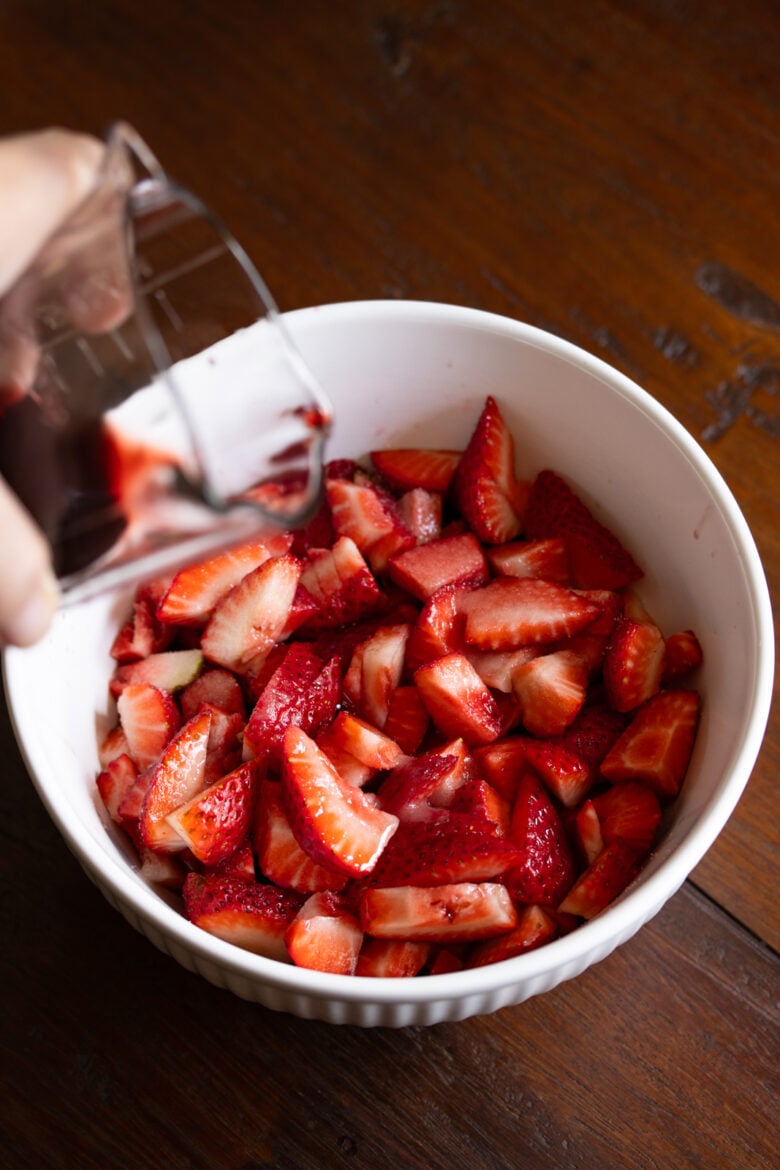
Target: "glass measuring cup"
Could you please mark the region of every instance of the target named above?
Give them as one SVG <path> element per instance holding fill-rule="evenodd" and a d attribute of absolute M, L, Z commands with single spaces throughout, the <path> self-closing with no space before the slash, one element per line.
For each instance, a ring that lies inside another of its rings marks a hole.
<path fill-rule="evenodd" d="M 328 401 L 287 335 L 269 291 L 241 246 L 195 195 L 171 181 L 143 140 L 125 123 L 111 129 L 99 180 L 91 194 L 49 241 L 0 304 L 0 471 L 49 539 L 65 603 L 162 573 L 254 534 L 298 526 L 310 515 L 320 497 L 323 448 L 332 415 Z"/>

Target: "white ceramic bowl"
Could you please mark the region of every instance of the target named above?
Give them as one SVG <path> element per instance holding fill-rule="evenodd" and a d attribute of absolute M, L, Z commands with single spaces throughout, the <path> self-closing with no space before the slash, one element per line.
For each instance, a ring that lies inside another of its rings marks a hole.
<path fill-rule="evenodd" d="M 129 603 L 128 596 L 96 599 L 60 613 L 47 639 L 31 650 L 6 652 L 5 683 L 16 734 L 31 775 L 49 812 L 86 872 L 130 923 L 185 967 L 249 1000 L 305 1017 L 362 1025 L 404 1026 L 460 1019 L 519 1003 L 581 973 L 628 939 L 665 904 L 712 844 L 737 803 L 756 759 L 768 717 L 774 661 L 771 609 L 764 575 L 749 529 L 731 493 L 702 449 L 665 409 L 628 379 L 578 348 L 529 326 L 477 311 L 427 303 L 367 302 L 308 309 L 286 315 L 289 328 L 335 404 L 336 424 L 328 455 L 358 455 L 379 446 L 422 445 L 456 448 L 465 444 L 489 392 L 498 399 L 515 436 L 519 474 L 527 478 L 545 466 L 555 468 L 573 482 L 649 570 L 640 590 L 648 608 L 666 632 L 693 627 L 704 646 L 702 723 L 688 777 L 655 853 L 634 885 L 607 911 L 572 933 L 524 956 L 474 970 L 406 980 L 340 977 L 292 967 L 242 951 L 194 927 L 165 899 L 139 879 L 128 846 L 108 822 L 95 788 L 98 738 L 114 718 L 107 693 L 110 642 Z"/>

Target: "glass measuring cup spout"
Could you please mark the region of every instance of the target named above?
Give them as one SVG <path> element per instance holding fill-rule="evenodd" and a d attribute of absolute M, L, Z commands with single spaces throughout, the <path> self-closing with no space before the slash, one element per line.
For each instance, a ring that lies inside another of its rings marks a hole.
<path fill-rule="evenodd" d="M 263 530 L 296 527 L 310 515 L 320 498 L 323 451 L 332 415 L 328 401 L 287 334 L 270 292 L 240 244 L 197 197 L 171 180 L 142 139 L 124 123 L 110 131 L 98 185 L 0 303 L 0 339 L 6 390 L 0 418 L 0 470 L 41 526 L 51 545 L 66 602 L 115 586 L 159 574 Z"/>

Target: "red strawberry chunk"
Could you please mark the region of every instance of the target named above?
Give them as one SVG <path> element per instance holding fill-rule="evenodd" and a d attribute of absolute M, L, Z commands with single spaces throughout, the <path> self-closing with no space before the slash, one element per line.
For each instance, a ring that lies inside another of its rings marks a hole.
<path fill-rule="evenodd" d="M 605 654 L 603 666 L 603 677 L 608 700 L 613 709 L 623 712 L 631 711 L 639 706 L 659 690 L 665 650 L 663 635 L 655 624 L 624 618 L 617 622 Z"/>
<path fill-rule="evenodd" d="M 560 537 L 552 537 L 543 540 L 510 542 L 488 549 L 486 554 L 489 562 L 495 572 L 502 576 L 539 578 L 565 585 L 571 585 L 571 577 L 565 541 Z"/>
<path fill-rule="evenodd" d="M 266 657 L 273 647 L 286 624 L 296 591 L 301 569 L 299 561 L 289 553 L 265 561 L 240 580 L 217 604 L 202 635 L 201 644 L 204 655 L 213 662 L 238 672 L 246 669 L 252 661 Z"/>
<path fill-rule="evenodd" d="M 530 645 L 513 650 L 501 651 L 477 650 L 467 647 L 463 651 L 480 677 L 489 688 L 508 694 L 513 693 L 513 678 L 517 668 L 537 656 L 539 649 Z"/>
<path fill-rule="evenodd" d="M 219 601 L 243 578 L 270 558 L 280 556 L 288 551 L 293 537 L 285 532 L 262 539 L 246 543 L 216 556 L 185 568 L 176 574 L 157 608 L 157 615 L 160 620 L 170 623 L 200 623 L 206 621 Z"/>
<path fill-rule="evenodd" d="M 461 451 L 440 449 L 394 448 L 370 452 L 373 465 L 390 487 L 400 490 L 419 488 L 432 492 L 446 492 L 451 483 L 461 457 Z"/>
<path fill-rule="evenodd" d="M 593 784 L 594 776 L 587 763 L 559 743 L 528 739 L 525 745 L 526 759 L 544 783 L 549 792 L 566 808 L 570 809 L 578 806 Z"/>
<path fill-rule="evenodd" d="M 703 651 L 700 643 L 693 630 L 684 630 L 668 636 L 665 641 L 665 650 L 661 682 L 662 687 L 678 681 L 700 667 L 703 661 Z"/>
<path fill-rule="evenodd" d="M 517 912 L 507 889 L 499 883 L 474 883 L 467 882 L 434 887 L 420 887 L 366 888 L 362 890 L 360 900 L 360 916 L 363 929 L 372 937 L 451 943 L 475 940 L 511 930 L 517 923 Z"/>
<path fill-rule="evenodd" d="M 527 538 L 535 540 L 562 536 L 566 541 L 574 584 L 582 588 L 619 590 L 642 577 L 642 571 L 614 534 L 596 519 L 585 504 L 555 472 L 548 470 L 539 473 L 532 485 L 525 514 L 525 531 Z"/>
<path fill-rule="evenodd" d="M 430 819 L 433 808 L 446 808 L 451 804 L 457 791 L 469 778 L 467 751 L 462 739 L 412 759 L 394 769 L 383 781 L 378 790 L 382 807 L 404 820 Z"/>
<path fill-rule="evenodd" d="M 111 761 L 124 754 L 129 754 L 129 748 L 126 736 L 121 724 L 117 724 L 103 736 L 98 745 L 98 757 L 101 769 L 107 768 Z"/>
<path fill-rule="evenodd" d="M 440 495 L 429 492 L 421 488 L 414 488 L 400 497 L 397 504 L 398 515 L 405 528 L 413 535 L 416 544 L 423 544 L 439 538 L 441 534 L 442 512 L 442 500 Z"/>
<path fill-rule="evenodd" d="M 137 780 L 139 770 L 128 754 L 122 754 L 108 762 L 106 767 L 98 776 L 96 782 L 101 798 L 111 819 L 118 824 L 122 824 L 124 819 L 119 810 L 124 799 Z"/>
<path fill-rule="evenodd" d="M 700 701 L 698 693 L 690 690 L 669 690 L 657 693 L 636 714 L 602 761 L 601 772 L 606 779 L 615 782 L 640 779 L 650 785 L 661 799 L 670 798 L 677 795 L 684 779 L 693 749 L 699 719 Z"/>
<path fill-rule="evenodd" d="M 363 931 L 358 921 L 338 894 L 324 890 L 309 896 L 287 928 L 285 935 L 285 943 L 293 963 L 297 966 L 334 974 L 351 975 L 355 973 L 363 938 Z"/>
<path fill-rule="evenodd" d="M 171 694 L 186 686 L 196 678 L 202 670 L 204 659 L 201 650 L 197 648 L 170 650 L 150 655 L 138 661 L 118 666 L 110 683 L 110 693 L 116 698 L 128 684 L 146 683 Z"/>
<path fill-rule="evenodd" d="M 525 729 L 533 735 L 544 737 L 559 735 L 571 724 L 584 704 L 587 691 L 587 673 L 581 662 L 568 651 L 555 651 L 535 658 L 517 668 L 513 676 L 513 689 L 520 708 L 520 717 Z"/>
<path fill-rule="evenodd" d="M 491 823 L 481 818 L 474 819 L 467 813 L 442 811 L 431 821 L 403 821 L 380 858 L 367 883 L 380 887 L 408 886 L 426 887 L 463 882 L 477 882 L 496 878 L 521 861 L 521 853 L 518 847 L 498 834 Z"/>
<path fill-rule="evenodd" d="M 285 810 L 280 782 L 266 778 L 260 784 L 253 834 L 259 868 L 267 880 L 279 886 L 307 894 L 323 890 L 341 890 L 348 883 L 348 876 L 318 864 L 301 848 L 294 835 Z"/>
<path fill-rule="evenodd" d="M 405 760 L 405 755 L 397 743 L 365 721 L 346 711 L 341 711 L 332 723 L 330 742 L 336 744 L 374 772 L 388 770 L 396 767 Z"/>
<path fill-rule="evenodd" d="M 586 799 L 577 811 L 574 817 L 573 826 L 575 841 L 587 867 L 591 864 L 601 852 L 604 846 L 604 841 L 599 817 L 592 799 Z"/>
<path fill-rule="evenodd" d="M 219 862 L 213 868 L 213 872 L 225 876 L 242 878 L 249 881 L 255 881 L 256 877 L 255 860 L 251 842 L 248 838 L 233 852 Z"/>
<path fill-rule="evenodd" d="M 178 857 L 168 854 L 162 854 L 143 848 L 139 856 L 140 864 L 138 873 L 141 880 L 156 885 L 160 885 L 173 890 L 180 891 L 183 886 L 187 872 Z"/>
<path fill-rule="evenodd" d="M 419 668 L 414 674 L 414 682 L 434 724 L 443 735 L 451 737 L 462 737 L 467 745 L 488 743 L 498 738 L 502 729 L 501 716 L 492 694 L 464 654 L 452 653 Z"/>
<path fill-rule="evenodd" d="M 319 748 L 328 758 L 342 779 L 351 785 L 362 788 L 376 775 L 376 769 L 361 762 L 357 758 L 344 748 L 342 736 L 334 730 L 334 725 L 332 724 L 323 729 L 316 735 L 315 740 Z"/>
<path fill-rule="evenodd" d="M 484 650 L 510 650 L 530 644 L 547 643 L 578 633 L 598 615 L 598 606 L 574 591 L 552 582 L 526 578 L 498 578 L 483 588 L 475 590 L 462 600 L 462 607 L 466 615 L 465 636 L 467 643 Z"/>
<path fill-rule="evenodd" d="M 242 688 L 235 676 L 223 668 L 214 668 L 204 672 L 182 690 L 179 700 L 180 707 L 185 720 L 195 714 L 203 703 L 207 703 L 227 713 L 234 713 L 244 717 L 246 713 Z"/>
<path fill-rule="evenodd" d="M 470 590 L 466 587 L 449 585 L 441 588 L 429 597 L 420 610 L 410 635 L 406 653 L 406 668 L 411 675 L 419 667 L 453 651 L 463 651 L 465 647 L 465 615 L 460 608 L 462 600 Z"/>
<path fill-rule="evenodd" d="M 220 875 L 201 875 L 191 872 L 187 877 L 182 890 L 186 917 L 197 926 L 230 943 L 263 956 L 285 962 L 289 957 L 284 939 L 287 928 L 303 903 L 302 896 L 292 891 Z"/>
<path fill-rule="evenodd" d="M 557 741 L 584 761 L 588 766 L 595 780 L 601 761 L 626 727 L 626 717 L 601 703 L 589 703 L 580 712 L 568 728 Z"/>
<path fill-rule="evenodd" d="M 313 735 L 334 717 L 340 697 L 341 681 L 338 660 L 334 657 L 326 665 L 308 644 L 301 642 L 290 645 L 274 673 L 268 681 L 259 696 L 244 730 L 245 754 L 254 753 L 260 763 L 276 762 L 286 729 L 293 724 Z"/>
<path fill-rule="evenodd" d="M 558 930 L 557 922 L 540 906 L 530 905 L 522 908 L 517 926 L 510 932 L 495 939 L 489 939 L 475 945 L 468 954 L 467 967 L 472 968 L 506 960 L 536 948 L 556 937 Z"/>
<path fill-rule="evenodd" d="M 625 889 L 638 873 L 637 857 L 635 851 L 623 841 L 615 841 L 607 845 L 583 874 L 577 879 L 558 908 L 566 914 L 572 914 L 585 919 L 591 919 L 603 910 Z"/>
<path fill-rule="evenodd" d="M 173 853 L 186 847 L 181 835 L 168 823 L 168 815 L 203 790 L 211 714 L 205 709 L 186 723 L 167 746 L 151 774 L 140 819 L 140 829 L 144 843 L 148 848 Z"/>
<path fill-rule="evenodd" d="M 206 786 L 213 783 L 238 766 L 242 759 L 242 736 L 244 725 L 243 717 L 237 713 L 229 713 L 208 703 L 200 704 L 197 713 L 207 711 L 211 714 L 204 782 Z"/>
<path fill-rule="evenodd" d="M 399 823 L 398 818 L 373 805 L 359 789 L 345 782 L 313 740 L 296 727 L 290 727 L 284 736 L 282 778 L 285 807 L 296 839 L 314 861 L 351 876 L 359 877 L 371 872 Z"/>
<path fill-rule="evenodd" d="M 639 781 L 627 780 L 594 797 L 592 803 L 599 822 L 604 843 L 621 840 L 632 846 L 638 856 L 645 856 L 653 848 L 660 825 L 662 814 L 658 797 L 651 787 Z"/>
<path fill-rule="evenodd" d="M 395 626 L 381 627 L 356 650 L 344 680 L 344 692 L 351 699 L 358 713 L 380 730 L 384 728 L 394 692 L 400 684 L 403 673 L 406 649 L 411 627 L 407 623 Z"/>
<path fill-rule="evenodd" d="M 147 657 L 151 654 L 161 652 L 167 649 L 174 635 L 174 631 L 157 617 L 157 606 L 166 586 L 164 582 L 154 582 L 145 586 L 140 587 L 135 596 L 132 616 L 122 628 L 113 643 L 110 651 L 112 658 L 121 663 L 126 663 Z"/>
<path fill-rule="evenodd" d="M 520 779 L 512 813 L 510 838 L 522 852 L 522 861 L 505 875 L 505 882 L 513 898 L 523 903 L 557 906 L 572 884 L 576 875 L 574 860 L 563 823 L 550 797 L 539 779 L 529 771 Z"/>
<path fill-rule="evenodd" d="M 427 962 L 431 952 L 431 946 L 426 943 L 387 939 L 377 939 L 364 936 L 364 941 L 358 958 L 355 974 L 359 976 L 378 978 L 410 978 L 419 974 Z"/>
<path fill-rule="evenodd" d="M 498 406 L 494 399 L 488 396 L 480 418 L 459 463 L 454 481 L 454 492 L 459 511 L 479 540 L 489 544 L 501 544 L 517 536 L 522 526 L 528 487 L 519 483 L 515 474 L 514 441 Z"/>
<path fill-rule="evenodd" d="M 302 570 L 301 582 L 318 604 L 318 614 L 308 619 L 306 629 L 333 628 L 345 624 L 357 622 L 379 609 L 385 597 L 354 541 L 342 536 L 328 549 L 310 548 L 307 563 Z"/>
<path fill-rule="evenodd" d="M 383 572 L 390 556 L 414 545 L 414 537 L 402 522 L 393 501 L 386 497 L 371 484 L 351 482 L 343 480 L 327 480 L 325 488 L 334 527 L 338 536 L 350 538 L 370 564 L 375 573 Z"/>
<path fill-rule="evenodd" d="M 128 753 L 141 772 L 157 761 L 168 743 L 179 728 L 181 721 L 180 713 L 171 695 L 148 683 L 127 684 L 117 700 L 117 713 L 126 740 Z"/>
<path fill-rule="evenodd" d="M 398 686 L 391 695 L 387 717 L 384 727 L 385 734 L 395 741 L 405 755 L 413 755 L 419 750 L 429 726 L 430 719 L 416 686 Z"/>
<path fill-rule="evenodd" d="M 473 533 L 466 532 L 442 537 L 424 544 L 415 546 L 392 557 L 388 565 L 389 577 L 413 596 L 423 602 L 446 585 L 477 585 L 488 581 L 488 566 L 482 547 Z"/>
<path fill-rule="evenodd" d="M 244 763 L 169 814 L 167 820 L 197 859 L 207 866 L 214 866 L 234 853 L 246 837 L 251 823 L 256 789 L 256 772 L 252 764 Z"/>
<path fill-rule="evenodd" d="M 511 812 L 511 802 L 481 777 L 475 776 L 468 780 L 456 792 L 450 804 L 452 812 L 464 812 L 474 821 L 484 821 L 493 827 L 493 831 L 502 835 L 508 835 L 510 826 Z"/>

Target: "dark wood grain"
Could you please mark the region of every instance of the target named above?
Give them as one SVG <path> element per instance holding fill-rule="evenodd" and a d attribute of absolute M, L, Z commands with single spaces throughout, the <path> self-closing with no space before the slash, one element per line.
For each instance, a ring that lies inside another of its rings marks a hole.
<path fill-rule="evenodd" d="M 265 0 L 163 0 L 155 6 L 122 0 L 6 0 L 0 8 L 0 134 L 53 122 L 99 132 L 115 117 L 133 121 L 173 172 L 215 207 L 247 246 L 284 309 L 354 298 L 405 297 L 464 303 L 527 320 L 575 341 L 638 380 L 700 440 L 731 487 L 755 535 L 773 594 L 780 583 L 778 400 L 780 381 L 780 72 L 780 10 L 768 0 L 705 5 L 694 0 L 499 0 L 487 5 L 458 0 Z M 577 1168 L 699 1166 L 762 1170 L 780 1162 L 776 1125 L 778 960 L 777 851 L 779 732 L 776 704 L 754 775 L 729 825 L 682 892 L 632 943 L 572 984 L 497 1016 L 421 1031 L 359 1032 L 276 1016 L 216 991 L 156 953 L 109 909 L 68 855 L 24 775 L 6 720 L 2 719 L 2 901 L 3 1091 L 0 1095 L 0 1166 L 11 1169 L 303 1170 L 318 1167 Z"/>

